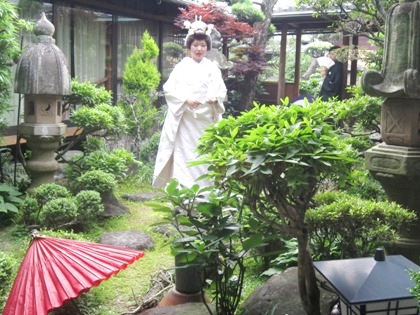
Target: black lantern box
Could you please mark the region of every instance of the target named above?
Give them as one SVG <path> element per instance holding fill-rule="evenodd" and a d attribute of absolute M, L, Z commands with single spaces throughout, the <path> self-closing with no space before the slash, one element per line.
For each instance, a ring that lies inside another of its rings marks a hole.
<path fill-rule="evenodd" d="M 404 257 L 400 255 L 393 255 L 385 257 L 384 252 L 378 252 L 374 257 L 324 261 L 314 262 L 314 265 L 320 276 L 322 281 L 326 281 L 329 285 L 333 287 L 340 299 L 340 309 L 341 315 L 419 315 L 419 302 L 410 292 L 410 288 L 415 286 L 414 282 L 411 278 L 410 271 L 418 272 L 419 266 Z"/>

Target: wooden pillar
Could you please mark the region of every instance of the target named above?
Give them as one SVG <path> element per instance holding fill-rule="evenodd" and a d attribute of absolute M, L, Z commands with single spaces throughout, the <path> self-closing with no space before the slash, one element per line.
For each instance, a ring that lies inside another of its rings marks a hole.
<path fill-rule="evenodd" d="M 302 45 L 301 44 L 302 30 L 298 28 L 296 35 L 295 59 L 294 80 L 294 86 L 293 95 L 289 95 L 292 99 L 300 94 L 299 89 L 301 73 L 301 66 L 300 68 L 301 62 L 301 49 Z"/>
<path fill-rule="evenodd" d="M 357 81 L 357 58 L 355 58 L 355 59 L 351 61 L 350 83 L 351 86 L 356 85 Z M 352 40 L 353 48 L 356 52 L 356 55 L 358 55 L 357 50 L 358 50 L 359 38 L 357 35 L 353 35 Z"/>
<path fill-rule="evenodd" d="M 286 60 L 287 40 L 288 26 L 289 25 L 285 24 L 282 27 L 281 34 L 280 53 L 279 74 L 278 84 L 277 97 L 276 103 L 278 104 L 280 103 L 280 99 L 285 97 L 285 74 Z"/>
<path fill-rule="evenodd" d="M 111 81 L 113 68 L 112 61 L 112 55 L 113 49 L 112 51 L 113 27 L 113 23 L 111 22 L 106 22 L 106 43 L 105 47 L 106 51 L 105 68 L 104 81 L 103 80 L 104 85 L 107 90 L 112 90 L 112 81 Z"/>
<path fill-rule="evenodd" d="M 346 88 L 348 84 L 348 60 L 345 60 L 343 63 L 343 73 L 344 71 L 343 78 L 343 86 L 342 99 L 348 98 L 348 95 L 346 91 Z M 349 47 L 349 36 L 347 35 L 348 36 L 343 36 L 343 46 L 345 46 Z"/>
<path fill-rule="evenodd" d="M 119 25 L 118 20 L 118 16 L 113 14 L 112 18 L 111 41 L 111 75 L 110 80 L 112 95 L 112 102 L 114 105 L 117 103 L 118 89 L 118 33 L 118 29 Z"/>

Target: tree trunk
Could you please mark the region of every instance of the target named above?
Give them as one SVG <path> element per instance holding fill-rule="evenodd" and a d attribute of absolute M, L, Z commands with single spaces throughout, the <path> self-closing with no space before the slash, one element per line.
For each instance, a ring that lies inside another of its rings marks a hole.
<path fill-rule="evenodd" d="M 256 35 L 253 41 L 253 45 L 259 46 L 265 50 L 266 45 L 268 40 L 268 32 L 271 22 L 272 15 L 274 6 L 278 0 L 264 0 L 261 4 L 261 8 L 266 18 L 260 23 L 254 27 L 256 31 Z M 240 106 L 240 110 L 247 110 L 253 108 L 253 102 L 255 95 L 255 89 L 259 73 L 253 73 L 248 75 L 244 79 L 244 85 L 241 91 L 241 96 L 239 102 Z"/>
<path fill-rule="evenodd" d="M 308 232 L 305 230 L 299 234 L 298 238 L 298 279 L 299 291 L 303 307 L 307 314 L 308 315 L 320 315 L 320 292 L 316 281 L 315 270 L 313 264 L 312 258 L 310 254 L 309 243 L 309 239 Z"/>
<path fill-rule="evenodd" d="M 319 66 L 317 61 L 314 57 L 307 71 L 302 75 L 302 79 L 307 80 L 309 79 L 312 74 L 316 72 L 316 71 Z"/>

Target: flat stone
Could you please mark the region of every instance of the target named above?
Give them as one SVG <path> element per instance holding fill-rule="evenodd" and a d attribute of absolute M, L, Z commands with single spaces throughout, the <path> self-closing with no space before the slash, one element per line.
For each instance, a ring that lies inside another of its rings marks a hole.
<path fill-rule="evenodd" d="M 100 239 L 99 243 L 104 244 L 139 250 L 149 250 L 154 249 L 155 244 L 152 238 L 148 234 L 138 230 L 124 230 L 126 231 L 107 232 L 102 235 Z"/>

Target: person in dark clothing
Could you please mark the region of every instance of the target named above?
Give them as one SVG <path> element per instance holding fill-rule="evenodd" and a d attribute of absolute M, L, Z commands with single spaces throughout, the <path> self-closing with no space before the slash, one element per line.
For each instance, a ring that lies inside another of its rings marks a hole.
<path fill-rule="evenodd" d="M 339 49 L 339 46 L 334 46 L 329 49 L 328 57 L 332 59 L 335 63 L 328 71 L 326 76 L 321 87 L 319 96 L 321 97 L 323 101 L 327 101 L 332 98 L 339 100 L 341 100 L 342 96 L 343 88 L 343 64 L 337 60 L 335 50 Z"/>

